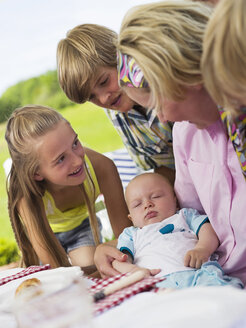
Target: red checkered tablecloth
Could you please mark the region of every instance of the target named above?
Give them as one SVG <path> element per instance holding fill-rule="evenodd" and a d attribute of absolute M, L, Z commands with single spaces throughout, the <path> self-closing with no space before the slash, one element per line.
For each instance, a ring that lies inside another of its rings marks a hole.
<path fill-rule="evenodd" d="M 145 291 L 149 291 L 156 292 L 156 284 L 164 279 L 163 277 L 156 278 L 154 277 L 148 277 L 138 282 L 120 290 L 116 292 L 93 304 L 93 312 L 94 316 L 98 315 L 115 306 L 121 304 L 125 300 L 141 292 Z M 17 279 L 42 271 L 50 269 L 50 264 L 40 266 L 31 266 L 27 268 L 22 270 L 16 274 L 10 275 L 0 279 L 0 286 Z M 125 276 L 130 275 L 129 274 L 121 274 L 110 278 L 102 279 L 89 278 L 93 285 L 88 288 L 89 293 L 92 295 L 106 287 Z"/>
<path fill-rule="evenodd" d="M 100 314 L 109 309 L 121 303 L 125 300 L 141 292 L 146 291 L 156 291 L 155 285 L 166 278 L 160 277 L 157 278 L 153 277 L 148 277 L 134 284 L 120 290 L 93 304 L 93 312 L 95 316 Z M 123 274 L 104 279 L 92 279 L 95 284 L 90 287 L 89 291 L 92 295 L 116 281 L 127 275 L 128 274 Z"/>
<path fill-rule="evenodd" d="M 41 266 L 31 266 L 13 275 L 8 276 L 0 279 L 0 286 L 5 284 L 11 281 L 24 277 L 37 272 L 50 269 L 50 265 L 48 264 Z"/>

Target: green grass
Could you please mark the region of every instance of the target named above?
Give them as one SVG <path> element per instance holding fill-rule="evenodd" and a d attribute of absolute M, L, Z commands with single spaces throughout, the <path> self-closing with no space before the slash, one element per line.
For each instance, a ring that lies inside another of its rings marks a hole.
<path fill-rule="evenodd" d="M 82 144 L 101 153 L 112 151 L 124 147 L 120 137 L 102 109 L 89 103 L 68 107 L 61 111 L 62 115 L 69 121 L 81 140 Z M 4 238 L 14 240 L 7 209 L 6 179 L 5 173 L 3 167 L 3 163 L 9 156 L 7 146 L 4 138 L 6 122 L 5 124 L 0 124 L 0 196 L 0 238 Z"/>

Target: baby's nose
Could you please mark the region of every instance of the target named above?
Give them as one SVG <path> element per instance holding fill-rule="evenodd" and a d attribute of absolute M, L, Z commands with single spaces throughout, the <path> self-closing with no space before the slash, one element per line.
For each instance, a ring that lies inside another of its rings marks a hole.
<path fill-rule="evenodd" d="M 149 208 L 153 206 L 153 203 L 150 201 L 146 201 L 145 205 L 145 209 Z"/>

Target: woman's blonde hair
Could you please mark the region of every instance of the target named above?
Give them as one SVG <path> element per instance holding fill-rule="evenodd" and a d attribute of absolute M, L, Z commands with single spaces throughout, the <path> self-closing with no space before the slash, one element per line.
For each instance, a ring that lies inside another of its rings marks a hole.
<path fill-rule="evenodd" d="M 202 83 L 200 63 L 202 52 L 203 37 L 206 25 L 212 11 L 212 7 L 204 3 L 180 0 L 181 1 L 165 1 L 138 6 L 130 10 L 123 19 L 118 39 L 117 47 L 122 54 L 126 54 L 134 58 L 142 70 L 145 78 L 147 80 L 151 90 L 153 99 L 155 99 L 154 107 L 159 110 L 162 97 L 174 100 L 181 100 L 185 98 L 185 87 Z"/>
<path fill-rule="evenodd" d="M 59 84 L 69 99 L 77 103 L 83 103 L 88 100 L 91 92 L 91 81 L 95 78 L 99 66 L 114 67 L 116 68 L 117 64 L 115 41 L 118 35 L 113 31 L 103 26 L 94 24 L 84 24 L 77 26 L 68 32 L 65 38 L 58 43 L 57 52 L 57 65 Z"/>
<path fill-rule="evenodd" d="M 47 230 L 41 208 L 42 204 L 42 200 L 46 187 L 45 181 L 37 181 L 33 178 L 39 167 L 39 162 L 36 150 L 33 146 L 36 140 L 52 130 L 62 120 L 66 121 L 61 114 L 53 109 L 47 107 L 35 105 L 28 105 L 14 111 L 8 120 L 5 135 L 10 155 L 12 160 L 12 164 L 7 183 L 8 201 L 9 215 L 16 240 L 22 254 L 22 261 L 25 266 L 36 265 L 40 263 L 31 243 L 26 229 L 20 216 L 19 209 L 20 201 L 24 199 L 29 209 L 34 230 L 39 232 L 39 235 L 43 242 L 43 247 L 48 250 L 54 262 L 58 266 L 70 266 L 67 256 L 60 254 L 58 246 L 54 241 L 54 235 Z M 89 213 L 90 222 L 96 244 L 98 244 L 99 240 L 97 228 L 97 222 L 94 209 L 94 202 L 90 201 L 86 193 L 83 185 L 81 185 L 82 191 Z"/>
<path fill-rule="evenodd" d="M 246 0 L 220 0 L 214 11 L 210 19 L 205 33 L 204 42 L 204 48 L 201 65 L 205 86 L 215 101 L 220 105 L 231 109 L 236 108 L 240 105 L 240 101 L 243 97 L 246 98 Z"/>

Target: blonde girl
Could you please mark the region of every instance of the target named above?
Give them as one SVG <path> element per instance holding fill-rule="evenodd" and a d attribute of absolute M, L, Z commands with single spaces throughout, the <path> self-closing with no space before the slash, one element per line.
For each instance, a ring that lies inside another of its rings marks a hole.
<path fill-rule="evenodd" d="M 9 215 L 18 245 L 22 253 L 23 265 L 27 266 L 48 263 L 53 267 L 76 265 L 83 267 L 85 271 L 94 264 L 93 259 L 95 248 L 101 241 L 100 224 L 96 218 L 94 205 L 98 194 L 103 194 L 112 227 L 116 238 L 127 224 L 127 209 L 124 199 L 122 185 L 116 168 L 112 161 L 103 155 L 81 145 L 77 135 L 67 120 L 59 113 L 53 109 L 47 107 L 35 105 L 29 105 L 24 107 L 16 109 L 8 120 L 5 136 L 12 160 L 12 165 L 8 181 L 8 193 Z"/>

